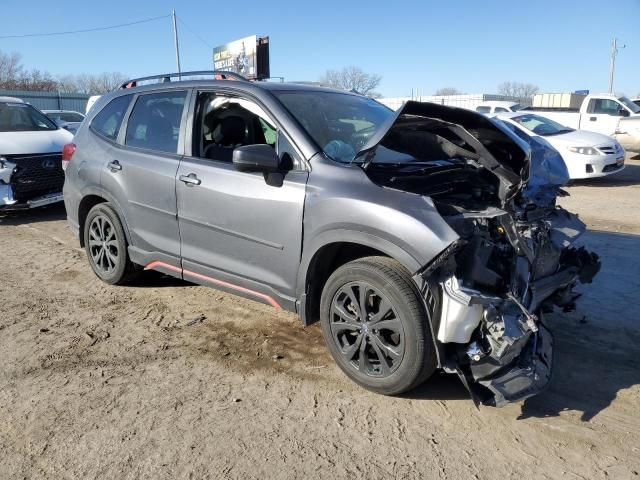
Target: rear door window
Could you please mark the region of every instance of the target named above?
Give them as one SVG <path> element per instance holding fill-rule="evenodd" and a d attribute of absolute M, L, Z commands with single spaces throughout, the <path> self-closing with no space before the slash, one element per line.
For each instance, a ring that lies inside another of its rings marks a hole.
<path fill-rule="evenodd" d="M 111 140 L 116 141 L 123 118 L 133 95 L 125 95 L 114 99 L 105 106 L 94 118 L 91 123 L 91 129 L 95 132 Z"/>
<path fill-rule="evenodd" d="M 151 150 L 170 153 L 177 153 L 177 149 L 181 123 L 187 92 L 182 90 L 141 95 L 139 96 L 128 119 L 125 145 Z"/>

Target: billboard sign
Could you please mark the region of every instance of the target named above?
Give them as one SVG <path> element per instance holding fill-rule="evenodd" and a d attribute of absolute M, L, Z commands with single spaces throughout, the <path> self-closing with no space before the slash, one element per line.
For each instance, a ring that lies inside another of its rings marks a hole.
<path fill-rule="evenodd" d="M 248 78 L 255 79 L 265 78 L 269 76 L 268 57 L 268 37 L 262 38 L 253 35 L 226 44 L 213 49 L 213 62 L 215 70 L 231 71 L 242 75 Z M 264 66 L 265 54 L 266 52 L 266 72 Z M 267 49 L 265 53 L 264 45 L 266 45 Z"/>

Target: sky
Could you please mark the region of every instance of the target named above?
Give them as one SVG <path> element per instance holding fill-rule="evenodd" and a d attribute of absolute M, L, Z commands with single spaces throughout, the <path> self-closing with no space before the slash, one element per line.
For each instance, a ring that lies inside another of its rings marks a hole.
<path fill-rule="evenodd" d="M 178 25 L 182 70 L 212 69 L 211 47 L 254 34 L 270 37 L 271 74 L 290 80 L 318 80 L 326 70 L 352 65 L 383 76 L 378 91 L 385 96 L 409 96 L 413 90 L 428 95 L 443 87 L 454 87 L 466 93 L 495 93 L 499 84 L 505 81 L 534 83 L 544 92 L 563 92 L 586 89 L 596 92 L 607 91 L 611 42 L 614 35 L 627 46 L 618 53 L 614 91 L 640 97 L 640 0 L 602 1 L 553 1 L 539 0 L 535 2 L 458 0 L 440 1 L 363 1 L 359 0 L 279 1 L 153 0 L 93 2 L 89 0 L 0 0 L 3 21 L 0 35 L 43 33 L 108 26 L 168 14 L 174 9 L 181 21 Z M 47 71 L 53 75 L 117 71 L 135 77 L 176 71 L 171 18 L 166 18 L 135 26 L 98 32 L 59 36 L 11 39 L 0 39 L 0 51 L 21 53 L 25 67 Z"/>

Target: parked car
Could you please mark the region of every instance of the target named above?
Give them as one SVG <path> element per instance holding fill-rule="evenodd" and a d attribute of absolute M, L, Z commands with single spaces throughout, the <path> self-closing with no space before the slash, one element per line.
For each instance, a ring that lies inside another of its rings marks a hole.
<path fill-rule="evenodd" d="M 144 267 L 230 292 L 297 313 L 305 325 L 320 321 L 329 352 L 346 375 L 362 386 L 383 394 L 398 394 L 414 388 L 440 368 L 459 375 L 476 401 L 499 406 L 533 396 L 546 386 L 551 376 L 553 340 L 542 315 L 555 305 L 569 310 L 577 297 L 572 288 L 579 282 L 590 282 L 600 267 L 597 255 L 570 245 L 586 226 L 576 217 L 554 204 L 560 185 L 569 180 L 565 165 L 554 149 L 531 148 L 509 129 L 474 111 L 409 101 L 396 113 L 367 96 L 308 85 L 246 81 L 236 74 L 209 72 L 223 80 L 187 80 L 191 74 L 182 72 L 182 81 L 166 82 L 177 73 L 129 81 L 121 89 L 101 97 L 64 151 L 65 177 L 64 195 L 68 218 L 95 274 L 109 284 L 127 283 Z"/>
<path fill-rule="evenodd" d="M 60 128 L 44 114 L 20 99 L 9 97 L 0 97 L 0 209 L 8 209 L 31 208 L 62 201 L 62 189 L 64 181 L 61 154 L 64 145 L 72 140 L 73 135 L 67 131 Z"/>
<path fill-rule="evenodd" d="M 506 123 L 517 135 L 526 140 L 530 137 L 542 138 L 560 153 L 567 167 L 571 179 L 581 179 L 606 176 L 624 170 L 624 163 L 625 151 L 617 141 L 608 136 L 599 133 L 573 129 L 562 125 L 550 119 L 525 110 L 514 113 L 502 113 L 494 116 Z"/>
<path fill-rule="evenodd" d="M 593 94 L 589 95 L 567 94 L 539 94 L 534 97 L 534 106 L 528 109 L 533 111 L 537 114 L 555 121 L 565 126 L 575 129 L 592 131 L 611 136 L 619 142 L 627 151 L 640 152 L 640 107 L 626 97 L 621 97 L 610 94 Z M 551 107 L 536 107 L 538 97 L 542 101 L 548 97 Z M 559 103 L 555 106 L 553 101 L 556 97 Z M 564 103 L 562 99 L 567 99 L 568 103 Z M 580 107 L 576 109 L 576 101 Z"/>
<path fill-rule="evenodd" d="M 69 110 L 43 110 L 43 112 L 59 126 L 62 128 L 64 128 L 72 133 L 76 133 L 77 129 L 86 116 L 78 112 Z"/>
<path fill-rule="evenodd" d="M 523 106 L 517 102 L 507 101 L 499 101 L 495 100 L 493 101 L 485 101 L 479 104 L 475 109 L 476 112 L 486 114 L 491 114 L 509 112 L 514 112 L 519 110 L 523 108 Z"/>

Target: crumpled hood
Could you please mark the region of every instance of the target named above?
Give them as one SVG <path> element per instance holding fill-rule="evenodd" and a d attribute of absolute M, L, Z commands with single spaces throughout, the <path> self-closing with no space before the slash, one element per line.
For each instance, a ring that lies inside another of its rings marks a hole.
<path fill-rule="evenodd" d="M 466 109 L 445 106 L 432 103 L 408 101 L 396 113 L 385 122 L 356 155 L 355 159 L 366 163 L 380 161 L 376 157 L 379 151 L 385 151 L 384 157 L 388 161 L 388 149 L 378 149 L 392 142 L 397 152 L 397 132 L 413 130 L 438 134 L 443 130 L 448 130 L 466 143 L 466 150 L 472 149 L 476 155 L 475 161 L 492 172 L 499 178 L 503 187 L 502 202 L 520 193 L 526 203 L 534 203 L 539 206 L 546 206 L 551 204 L 557 195 L 558 188 L 569 181 L 569 174 L 560 154 L 542 139 L 531 138 L 526 141 L 522 140 L 503 122 Z"/>
<path fill-rule="evenodd" d="M 56 130 L 40 131 L 0 132 L 0 156 L 5 155 L 28 154 L 62 152 L 62 149 L 65 144 L 71 142 L 73 138 L 73 134 L 61 128 Z"/>

